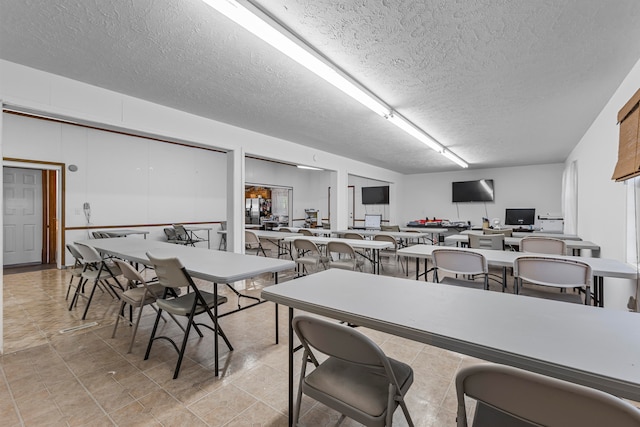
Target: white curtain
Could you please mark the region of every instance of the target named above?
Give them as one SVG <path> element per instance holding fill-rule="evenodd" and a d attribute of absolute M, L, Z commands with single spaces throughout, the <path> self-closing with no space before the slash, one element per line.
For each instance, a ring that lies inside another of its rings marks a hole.
<path fill-rule="evenodd" d="M 578 185 L 577 162 L 575 160 L 568 164 L 563 173 L 562 186 L 562 200 L 564 224 L 564 234 L 577 234 L 577 195 Z"/>

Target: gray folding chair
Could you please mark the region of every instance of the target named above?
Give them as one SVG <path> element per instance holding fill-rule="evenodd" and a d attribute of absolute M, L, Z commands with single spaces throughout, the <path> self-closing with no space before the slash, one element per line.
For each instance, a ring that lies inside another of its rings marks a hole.
<path fill-rule="evenodd" d="M 390 358 L 370 339 L 353 328 L 313 317 L 300 315 L 293 319 L 293 328 L 304 349 L 300 379 L 294 413 L 293 425 L 298 426 L 302 393 L 343 414 L 337 424 L 347 417 L 370 427 L 392 426 L 393 414 L 400 405 L 409 425 L 414 426 L 404 399 L 407 391 L 413 382 L 413 370 L 409 365 Z M 316 352 L 326 354 L 329 358 L 320 364 Z M 310 361 L 316 368 L 307 374 L 307 365 Z"/>
<path fill-rule="evenodd" d="M 347 243 L 337 240 L 331 241 L 327 244 L 327 256 L 331 258 L 329 264 L 330 268 L 337 268 L 349 270 L 358 270 L 362 271 L 364 263 L 363 260 L 359 259 L 353 247 Z M 336 258 L 334 259 L 332 254 L 337 254 Z"/>
<path fill-rule="evenodd" d="M 70 270 L 70 278 L 66 294 L 65 300 L 68 300 L 68 297 L 72 288 L 74 288 L 73 283 L 73 278 L 79 278 L 79 283 L 74 287 L 82 286 L 83 282 L 82 273 L 84 269 L 82 261 L 82 256 L 74 244 L 69 243 L 65 245 L 66 247 L 74 258 L 74 264 Z"/>
<path fill-rule="evenodd" d="M 544 254 L 561 255 L 566 255 L 567 251 L 566 242 L 560 239 L 545 237 L 530 236 L 523 238 L 520 242 L 520 252 L 528 252 Z"/>
<path fill-rule="evenodd" d="M 245 253 L 253 251 L 255 252 L 255 255 L 259 255 L 261 251 L 266 258 L 267 255 L 265 250 L 261 243 L 259 238 L 255 232 L 249 230 L 245 230 Z"/>
<path fill-rule="evenodd" d="M 174 380 L 178 377 L 189 336 L 192 326 L 200 337 L 204 337 L 199 327 L 205 327 L 215 332 L 217 321 L 214 317 L 212 310 L 216 304 L 220 305 L 227 302 L 227 298 L 223 296 L 215 298 L 214 294 L 199 290 L 188 272 L 178 258 L 158 258 L 147 252 L 148 257 L 156 272 L 159 284 L 165 288 L 162 298 L 156 300 L 158 312 L 145 354 L 144 360 L 148 359 L 152 348 L 153 342 L 159 339 L 168 340 L 179 355 L 174 372 Z M 188 321 L 180 348 L 170 336 L 156 336 L 157 329 L 163 310 L 175 316 L 185 316 Z M 170 289 L 183 287 L 190 288 L 191 292 L 171 299 L 172 294 Z M 213 326 L 195 321 L 195 316 L 207 313 Z M 217 332 L 224 340 L 230 351 L 234 350 L 218 323 Z"/>
<path fill-rule="evenodd" d="M 121 301 L 121 305 L 117 315 L 112 334 L 112 338 L 116 338 L 115 337 L 120 318 L 133 327 L 128 353 L 131 353 L 144 307 L 149 305 L 157 312 L 157 308 L 153 305 L 157 299 L 163 296 L 165 287 L 158 283 L 149 283 L 142 277 L 140 273 L 129 264 L 119 259 L 113 260 L 122 272 L 123 276 L 128 282 L 126 290 L 118 292 Z M 135 324 L 132 320 L 130 311 L 130 319 L 125 316 L 125 308 L 128 303 L 131 310 L 138 309 Z M 173 295 L 176 296 L 180 294 L 181 290 L 177 288 L 172 290 Z M 180 328 L 184 329 L 171 313 L 168 313 Z"/>
<path fill-rule="evenodd" d="M 504 243 L 505 235 L 500 233 L 496 234 L 481 235 L 473 234 L 468 234 L 469 244 L 469 248 L 480 249 L 505 250 Z"/>
<path fill-rule="evenodd" d="M 295 239 L 293 243 L 297 256 L 295 260 L 297 272 L 297 276 L 306 275 L 309 271 L 316 272 L 321 264 L 325 269 L 330 260 L 329 257 L 322 254 L 317 246 L 314 242 L 307 239 Z"/>
<path fill-rule="evenodd" d="M 81 243 L 77 243 L 76 248 L 82 257 L 83 269 L 81 276 L 85 283 L 93 281 L 93 286 L 88 297 L 83 294 L 83 284 L 77 286 L 68 310 L 71 311 L 80 297 L 85 298 L 87 302 L 83 313 L 82 320 L 85 320 L 89 308 L 96 290 L 100 285 L 115 298 L 119 298 L 116 292 L 116 286 L 121 290 L 125 289 L 116 277 L 122 274 L 119 268 L 110 261 L 108 262 L 101 256 L 95 248 Z M 116 285 L 112 284 L 110 280 L 115 281 Z"/>
<path fill-rule="evenodd" d="M 468 287 L 479 289 L 489 289 L 489 273 L 487 260 L 483 255 L 476 252 L 466 250 L 446 249 L 435 249 L 432 253 L 432 258 L 434 266 L 434 282 L 457 286 Z M 453 273 L 457 277 L 444 277 L 440 278 L 439 271 Z M 482 282 L 475 281 L 476 276 L 482 277 Z M 457 275 L 462 275 L 462 278 L 458 278 Z"/>
<path fill-rule="evenodd" d="M 570 292 L 560 292 L 558 291 L 577 288 L 582 290 L 585 295 L 584 304 L 589 305 L 591 293 L 592 269 L 588 264 L 576 260 L 537 256 L 522 256 L 515 259 L 513 271 L 514 279 L 514 293 L 524 295 L 582 304 L 582 299 L 578 293 Z M 524 289 L 522 285 L 523 281 L 540 286 L 535 289 L 528 286 Z M 555 288 L 558 292 L 550 292 L 543 288 Z"/>
<path fill-rule="evenodd" d="M 388 249 L 383 249 L 379 251 L 380 257 L 387 257 L 394 260 L 396 271 L 398 270 L 398 264 L 400 264 L 404 272 L 404 264 L 399 261 L 399 257 L 397 252 L 399 244 L 395 237 L 391 235 L 387 234 L 376 234 L 373 240 L 378 241 L 383 241 L 388 242 L 393 244 L 393 247 Z"/>
<path fill-rule="evenodd" d="M 636 427 L 640 425 L 640 410 L 620 398 L 598 390 L 508 366 L 485 363 L 462 368 L 456 375 L 457 411 L 457 427 L 468 427 L 465 396 L 474 399 L 478 402 L 473 427 L 507 426 L 539 426 L 560 427 L 569 426 L 592 427 L 612 426 L 621 427 Z"/>

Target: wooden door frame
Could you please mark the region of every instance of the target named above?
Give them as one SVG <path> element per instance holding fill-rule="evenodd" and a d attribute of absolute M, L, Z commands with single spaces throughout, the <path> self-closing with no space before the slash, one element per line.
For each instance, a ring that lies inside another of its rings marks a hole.
<path fill-rule="evenodd" d="M 54 256 L 57 268 L 60 269 L 65 263 L 65 203 L 66 163 L 4 157 L 2 167 L 11 167 L 27 169 L 35 169 L 43 171 L 43 177 L 48 174 L 44 171 L 58 171 L 58 181 L 56 187 L 56 193 L 57 197 L 54 198 L 55 210 L 55 214 L 53 218 L 58 220 L 58 224 L 57 228 L 53 234 L 57 242 L 49 242 L 49 246 L 53 245 L 55 251 Z M 52 216 L 46 212 L 52 207 L 46 199 L 50 199 L 47 193 L 51 186 L 46 185 L 43 178 L 43 237 L 49 240 L 46 235 L 48 224 L 48 220 Z M 43 263 L 45 260 L 45 246 L 47 243 L 43 240 Z M 49 253 L 52 249 L 48 248 Z M 55 257 L 56 252 L 59 256 Z"/>

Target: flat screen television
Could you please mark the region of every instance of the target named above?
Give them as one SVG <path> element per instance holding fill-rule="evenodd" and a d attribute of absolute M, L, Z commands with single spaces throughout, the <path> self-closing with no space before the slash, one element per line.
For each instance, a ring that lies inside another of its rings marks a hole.
<path fill-rule="evenodd" d="M 389 204 L 389 186 L 377 186 L 375 187 L 362 187 L 362 204 Z"/>
<path fill-rule="evenodd" d="M 535 224 L 535 208 L 525 208 L 511 209 L 507 208 L 505 212 L 505 225 L 513 225 L 526 226 Z"/>
<path fill-rule="evenodd" d="M 453 182 L 452 185 L 452 202 L 479 202 L 494 201 L 494 184 L 492 179 L 484 179 L 475 181 Z"/>

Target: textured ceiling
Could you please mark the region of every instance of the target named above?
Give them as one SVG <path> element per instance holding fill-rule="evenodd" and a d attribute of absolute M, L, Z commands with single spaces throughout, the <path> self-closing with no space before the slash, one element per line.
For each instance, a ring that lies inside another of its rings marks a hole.
<path fill-rule="evenodd" d="M 261 0 L 256 3 L 415 124 L 424 129 L 475 168 L 563 162 L 640 56 L 640 0 L 359 0 L 340 2 L 325 0 Z M 457 166 L 416 141 L 217 13 L 199 0 L 0 0 L 0 58 L 203 116 L 405 173 L 459 170 Z"/>

